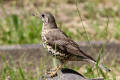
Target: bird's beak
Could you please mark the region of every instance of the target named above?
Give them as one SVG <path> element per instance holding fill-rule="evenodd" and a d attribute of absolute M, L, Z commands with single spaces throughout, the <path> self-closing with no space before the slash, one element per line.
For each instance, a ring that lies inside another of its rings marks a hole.
<path fill-rule="evenodd" d="M 41 19 L 41 17 L 42 19 L 41 14 L 32 14 L 32 16 L 35 16 Z"/>

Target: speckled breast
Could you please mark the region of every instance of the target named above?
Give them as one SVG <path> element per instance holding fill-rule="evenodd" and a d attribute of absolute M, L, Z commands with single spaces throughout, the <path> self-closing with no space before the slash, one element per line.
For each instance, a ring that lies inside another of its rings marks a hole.
<path fill-rule="evenodd" d="M 46 48 L 47 48 L 47 49 L 50 54 L 58 59 L 62 59 L 60 60 L 64 59 L 63 60 L 68 58 L 69 56 L 70 55 L 65 55 L 67 54 L 61 51 L 62 50 L 57 50 L 53 49 L 53 47 L 49 45 L 48 46 L 47 39 L 45 36 L 48 31 L 44 30 L 42 32 L 42 39 L 43 47 Z"/>

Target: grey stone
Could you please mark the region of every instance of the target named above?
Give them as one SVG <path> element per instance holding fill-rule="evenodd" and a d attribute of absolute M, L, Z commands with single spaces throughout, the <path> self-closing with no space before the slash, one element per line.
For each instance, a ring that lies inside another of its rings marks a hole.
<path fill-rule="evenodd" d="M 46 54 L 47 51 L 45 50 L 41 44 L 25 44 L 21 45 L 0 45 L 0 55 L 6 56 L 5 57 L 9 62 L 9 55 L 13 57 L 14 60 L 20 62 L 18 61 L 22 58 L 20 57 L 24 58 L 23 60 L 28 63 L 28 61 L 32 63 L 34 63 L 38 65 L 42 64 L 38 62 L 40 61 L 38 60 L 42 59 L 43 59 L 43 60 L 47 58 L 48 60 L 48 54 Z M 101 63 L 103 60 L 105 64 L 107 64 L 111 65 L 111 60 L 112 62 L 115 58 L 117 64 L 117 61 L 119 64 L 120 60 L 120 45 L 119 43 L 111 42 L 106 42 L 100 41 L 96 42 L 92 41 L 90 43 L 86 42 L 78 42 L 79 45 L 81 49 L 89 55 L 93 57 L 95 59 L 97 58 L 99 51 L 103 46 L 104 44 L 103 52 L 101 56 Z M 73 66 L 72 64 L 80 66 L 84 64 L 82 61 L 80 64 L 77 62 L 75 62 L 69 65 Z M 1 63 L 1 57 L 0 59 L 0 65 Z M 50 55 L 49 57 L 51 58 Z"/>
<path fill-rule="evenodd" d="M 63 68 L 65 69 L 63 69 L 57 73 L 59 74 L 57 75 L 56 76 L 51 78 L 50 76 L 49 78 L 49 75 L 44 76 L 46 77 L 42 77 L 38 80 L 105 80 L 103 78 L 93 79 L 88 79 L 84 77 L 84 76 L 77 72 L 71 69 Z"/>

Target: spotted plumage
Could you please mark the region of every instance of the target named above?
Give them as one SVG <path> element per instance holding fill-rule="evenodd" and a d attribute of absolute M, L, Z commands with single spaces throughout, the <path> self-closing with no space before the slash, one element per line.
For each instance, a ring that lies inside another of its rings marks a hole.
<path fill-rule="evenodd" d="M 92 62 L 96 64 L 96 60 L 94 59 L 90 56 L 86 54 L 80 49 L 79 45 L 67 36 L 66 36 L 64 32 L 63 32 L 58 28 L 56 23 L 55 20 L 54 16 L 50 13 L 49 12 L 45 12 L 45 13 L 40 14 L 42 15 L 36 15 L 41 19 L 43 23 L 42 30 L 42 39 L 44 47 L 48 49 L 48 51 L 52 56 L 56 56 L 57 59 L 63 64 L 68 61 L 87 61 Z M 111 71 L 110 70 L 100 64 L 98 66 L 103 69 L 107 71 Z"/>

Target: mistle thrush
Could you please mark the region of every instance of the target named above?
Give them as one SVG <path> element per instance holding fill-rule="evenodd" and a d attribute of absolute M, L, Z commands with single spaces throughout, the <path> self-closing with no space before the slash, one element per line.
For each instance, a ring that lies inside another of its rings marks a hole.
<path fill-rule="evenodd" d="M 83 52 L 80 48 L 78 44 L 71 39 L 63 32 L 58 28 L 54 17 L 51 13 L 47 12 L 45 12 L 39 15 L 35 15 L 37 16 L 41 19 L 43 23 L 42 30 L 42 39 L 44 47 L 46 47 L 48 50 L 49 54 L 51 54 L 51 55 L 56 57 L 61 63 L 61 65 L 68 61 L 86 61 L 91 62 L 95 64 L 96 64 L 96 60 L 94 59 L 90 56 Z M 101 64 L 97 65 L 102 69 L 106 71 L 111 71 L 105 67 Z M 55 71 L 52 75 L 51 73 L 51 76 L 54 76 L 57 72 L 60 67 L 61 69 L 61 66 L 59 66 L 56 71 L 56 73 Z"/>

